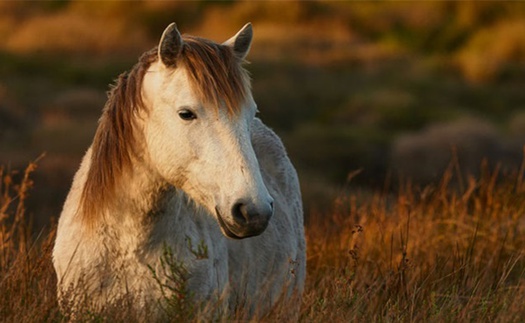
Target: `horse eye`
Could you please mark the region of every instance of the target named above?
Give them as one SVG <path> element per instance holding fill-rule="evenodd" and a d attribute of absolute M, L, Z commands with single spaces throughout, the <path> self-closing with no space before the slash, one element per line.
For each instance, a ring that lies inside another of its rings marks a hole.
<path fill-rule="evenodd" d="M 195 114 L 192 111 L 184 109 L 178 112 L 179 117 L 184 120 L 189 121 L 197 118 Z"/>

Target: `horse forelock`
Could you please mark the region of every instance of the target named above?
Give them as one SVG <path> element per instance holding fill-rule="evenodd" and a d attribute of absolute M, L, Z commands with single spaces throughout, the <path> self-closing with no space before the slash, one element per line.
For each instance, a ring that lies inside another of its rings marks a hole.
<path fill-rule="evenodd" d="M 209 106 L 218 109 L 224 106 L 231 115 L 237 115 L 242 108 L 250 91 L 250 79 L 248 73 L 242 66 L 242 62 L 235 55 L 231 47 L 215 43 L 211 41 L 197 37 L 185 35 L 183 38 L 184 43 L 180 57 L 182 64 L 188 72 L 190 84 L 198 99 Z"/>
<path fill-rule="evenodd" d="M 114 201 L 118 182 L 125 171 L 131 171 L 132 157 L 137 148 L 137 135 L 135 127 L 137 113 L 141 111 L 147 112 L 142 96 L 142 85 L 145 74 L 152 63 L 158 60 L 156 47 L 144 54 L 130 72 L 121 74 L 114 85 L 108 93 L 108 99 L 99 122 L 91 150 L 90 166 L 82 193 L 79 210 L 87 223 L 91 228 L 101 215 L 104 208 Z M 190 84 L 198 99 L 209 106 L 217 109 L 225 107 L 230 115 L 237 115 L 242 108 L 250 92 L 250 79 L 240 60 L 236 58 L 231 47 L 219 44 L 193 36 L 184 36 L 184 46 L 177 62 L 177 67 L 181 66 L 187 70 Z"/>

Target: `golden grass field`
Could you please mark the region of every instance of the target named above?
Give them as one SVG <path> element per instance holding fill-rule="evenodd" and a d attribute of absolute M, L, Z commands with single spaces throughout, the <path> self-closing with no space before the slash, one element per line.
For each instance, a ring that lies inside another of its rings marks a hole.
<path fill-rule="evenodd" d="M 419 189 L 406 182 L 396 194 L 376 193 L 372 195 L 346 194 L 334 201 L 333 208 L 311 217 L 306 226 L 308 247 L 308 275 L 299 319 L 304 322 L 393 321 L 463 321 L 520 322 L 525 315 L 525 260 L 524 256 L 525 238 L 525 199 L 524 164 L 517 175 L 503 176 L 498 171 L 485 168 L 480 179 L 471 178 L 454 188 L 450 184 L 457 168 L 452 164 L 439 183 Z M 54 235 L 54 224 L 41 232 L 30 232 L 24 204 L 38 184 L 31 181 L 31 173 L 39 166 L 32 162 L 15 182 L 11 173 L 1 171 L 0 198 L 0 316 L 4 322 L 64 321 L 69 315 L 60 311 L 56 297 L 55 278 L 50 258 Z M 135 321 L 139 318 L 123 302 L 100 314 L 91 313 L 87 307 L 81 320 L 94 321 Z M 265 317 L 265 321 L 287 321 L 295 313 L 288 313 L 284 304 Z M 178 319 L 198 321 L 200 316 L 194 307 L 178 305 L 185 310 L 171 315 Z M 229 321 L 237 319 L 233 316 L 219 317 L 218 321 Z"/>

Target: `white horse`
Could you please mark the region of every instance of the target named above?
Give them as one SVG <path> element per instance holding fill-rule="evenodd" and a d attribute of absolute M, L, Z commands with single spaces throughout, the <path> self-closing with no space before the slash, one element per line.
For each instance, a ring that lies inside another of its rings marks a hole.
<path fill-rule="evenodd" d="M 161 259 L 167 248 L 185 268 L 187 288 L 195 300 L 210 303 L 214 300 L 228 305 L 230 309 L 247 308 L 247 312 L 267 311 L 278 300 L 302 293 L 304 287 L 306 256 L 302 205 L 297 175 L 279 138 L 255 116 L 257 108 L 251 93 L 249 76 L 242 66 L 251 44 L 253 28 L 248 23 L 233 37 L 222 44 L 191 36 L 182 36 L 172 23 L 163 33 L 158 47 L 146 52 L 129 73 L 122 74 L 110 92 L 92 145 L 88 150 L 74 179 L 59 221 L 53 260 L 58 279 L 58 291 L 61 302 L 80 307 L 80 296 L 87 297 L 94 308 L 101 308 L 129 295 L 133 296 L 133 307 L 139 309 L 156 304 L 163 295 L 158 283 L 169 284 Z"/>

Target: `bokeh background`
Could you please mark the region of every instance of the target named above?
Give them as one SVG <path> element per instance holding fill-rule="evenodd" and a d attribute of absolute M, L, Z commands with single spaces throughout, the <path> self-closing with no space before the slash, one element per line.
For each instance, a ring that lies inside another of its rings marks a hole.
<path fill-rule="evenodd" d="M 97 1 L 58 1 L 36 2 L 8 1 L 0 4 L 0 164 L 9 170 L 21 169 L 45 152 L 33 179 L 36 183 L 27 207 L 39 226 L 57 217 L 81 158 L 91 142 L 106 96 L 106 91 L 118 74 L 131 68 L 141 53 L 156 45 L 162 31 L 173 20 L 181 31 L 222 42 L 232 36 L 249 20 L 254 26 L 254 41 L 247 66 L 253 78 L 253 91 L 263 120 L 281 136 L 299 173 L 307 216 L 330 207 L 342 191 L 359 190 L 366 192 L 396 190 L 402 179 L 409 179 L 419 186 L 438 180 L 452 159 L 463 176 L 476 176 L 482 163 L 512 173 L 522 162 L 525 134 L 525 2 L 323 2 L 178 2 L 156 1 L 113 2 Z"/>

